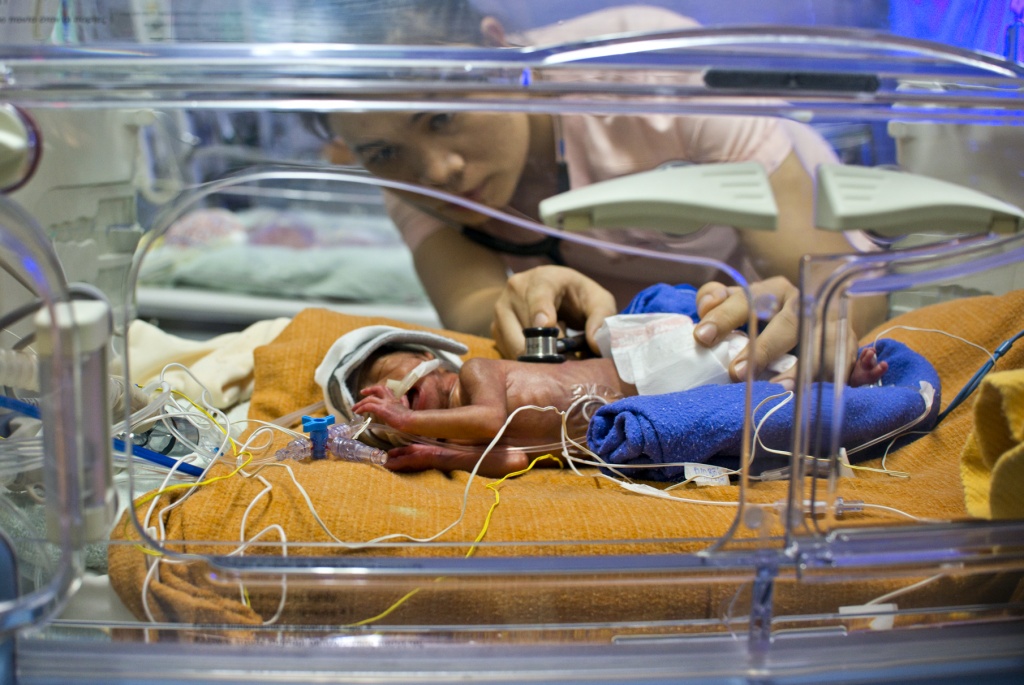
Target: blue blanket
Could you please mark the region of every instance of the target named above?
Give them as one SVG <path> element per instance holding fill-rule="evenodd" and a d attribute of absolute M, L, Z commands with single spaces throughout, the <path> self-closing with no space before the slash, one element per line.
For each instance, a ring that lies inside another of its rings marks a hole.
<path fill-rule="evenodd" d="M 696 298 L 697 289 L 690 285 L 682 284 L 674 286 L 660 283 L 648 287 L 638 293 L 621 313 L 626 314 L 661 313 L 674 313 L 686 315 L 692 318 L 695 322 L 698 321 Z"/>
<path fill-rule="evenodd" d="M 629 397 L 601 407 L 590 423 L 587 439 L 589 447 L 605 461 L 622 466 L 679 462 L 713 463 L 734 468 L 739 463 L 744 419 L 744 384 L 704 386 L 677 393 Z M 880 340 L 875 346 L 879 358 L 890 363 L 880 385 L 844 388 L 843 398 L 845 414 L 839 443 L 848 450 L 910 423 L 923 413 L 926 405 L 919 391 L 920 381 L 927 381 L 936 391 L 930 414 L 913 429 L 925 432 L 934 426 L 940 402 L 938 373 L 926 359 L 903 344 L 892 340 Z M 793 401 L 773 413 L 760 427 L 759 438 L 769 448 L 788 451 L 792 448 Z M 807 406 L 820 403 L 820 412 L 810 411 L 812 437 L 821 426 L 821 450 L 829 450 L 834 396 L 832 383 L 813 384 Z M 621 473 L 639 479 L 668 481 L 680 479 L 684 469 L 681 465 L 654 469 L 616 469 Z M 780 384 L 758 382 L 754 383 L 752 408 L 771 395 L 784 392 Z M 781 464 L 758 451 L 751 466 L 753 474 Z M 860 460 L 876 456 L 888 446 L 885 440 L 875 448 L 856 453 Z M 755 427 L 781 399 L 767 403 L 753 417 Z"/>

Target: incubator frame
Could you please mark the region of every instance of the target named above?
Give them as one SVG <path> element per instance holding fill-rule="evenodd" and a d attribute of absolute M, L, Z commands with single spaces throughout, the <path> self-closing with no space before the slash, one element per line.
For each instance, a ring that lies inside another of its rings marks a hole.
<path fill-rule="evenodd" d="M 483 108 L 499 111 L 766 114 L 797 118 L 887 120 L 896 106 L 902 119 L 1024 126 L 1020 81 L 1024 67 L 966 51 L 852 31 L 781 29 L 771 37 L 753 29 L 699 30 L 551 48 L 502 51 L 461 48 L 300 49 L 295 46 L 146 46 L 133 55 L 105 55 L 88 47 L 6 48 L 0 100 L 29 108 L 205 108 L 346 111 L 397 111 L 413 105 L 427 111 L 460 111 Z M 508 654 L 471 649 L 475 634 L 558 637 L 583 632 L 581 644 L 567 650 L 606 664 L 595 643 L 609 642 L 626 650 L 624 661 L 606 663 L 622 678 L 633 668 L 651 668 L 650 657 L 665 659 L 664 675 L 675 674 L 701 656 L 694 642 L 707 639 L 733 665 L 703 668 L 706 675 L 776 673 L 795 678 L 805 669 L 803 649 L 827 649 L 832 630 L 852 636 L 836 656 L 852 662 L 865 646 L 878 650 L 875 663 L 906 664 L 883 636 L 858 633 L 849 616 L 775 616 L 776 593 L 789 582 L 830 582 L 897 575 L 913 578 L 933 572 L 966 575 L 1021 570 L 1024 522 L 947 523 L 857 530 L 835 524 L 839 449 L 828 445 L 829 471 L 821 513 L 815 494 L 807 512 L 801 493 L 806 460 L 794 456 L 788 503 L 783 511 L 745 503 L 749 462 L 745 451 L 736 514 L 731 530 L 697 554 L 568 556 L 561 543 L 558 556 L 493 559 L 266 557 L 259 560 L 214 554 L 190 561 L 224 582 L 260 587 L 282 582 L 344 593 L 386 586 L 403 592 L 449 576 L 468 592 L 505 582 L 524 593 L 536 588 L 646 583 L 652 587 L 697 585 L 710 579 L 733 581 L 750 606 L 745 618 L 648 624 L 626 618 L 594 625 L 540 620 L 503 625 L 379 625 L 370 630 L 314 626 L 252 628 L 252 644 L 198 655 L 194 664 L 209 664 L 222 655 L 253 657 L 274 642 L 315 644 L 329 651 L 314 655 L 309 669 L 336 669 L 324 662 L 342 652 L 353 670 L 380 673 L 379 646 L 451 641 L 449 654 L 468 654 L 467 668 L 494 669 L 509 678 Z M 814 454 L 810 425 L 813 369 L 824 353 L 814 334 L 814 323 L 845 312 L 849 297 L 927 283 L 1024 259 L 1024 237 L 1016 236 L 843 258 L 805 260 L 801 328 L 802 348 L 816 352 L 801 359 L 793 455 Z M 0 605 L 0 635 L 53 616 L 78 580 L 82 541 L 75 531 L 81 505 L 75 474 L 85 468 L 82 447 L 72 432 L 56 430 L 61 439 L 47 457 L 54 488 L 69 492 L 62 509 L 59 574 L 41 591 Z M 3 202 L 0 209 L 4 247 L 41 266 L 37 284 L 48 309 L 70 299 L 56 256 L 31 218 Z M 976 619 L 942 634 L 947 649 L 960 638 L 986 642 L 998 659 L 1009 659 L 1021 629 L 1018 606 L 949 606 L 917 610 L 945 623 L 964 611 Z M 148 641 L 141 658 L 181 675 L 192 672 L 161 649 L 161 639 L 196 632 L 208 640 L 232 642 L 243 631 L 234 626 L 114 625 Z M 158 236 L 180 213 L 210 193 L 258 180 L 316 178 L 367 184 L 367 177 L 349 172 L 286 170 L 250 172 L 185 194 L 152 228 Z M 58 623 L 25 640 L 25 664 L 41 667 L 52 656 L 57 629 L 91 629 Z M 705 69 L 701 84 L 625 84 L 616 75 L 642 69 L 673 76 Z M 827 51 L 818 68 L 830 77 L 793 90 L 769 77 L 774 73 L 806 73 L 805 59 L 815 50 Z M 780 514 L 785 536 L 750 542 L 731 539 L 738 526 L 766 525 L 755 518 Z M 81 397 L 80 376 L 63 352 L 54 371 L 54 391 Z M 565 673 L 563 658 L 530 645 L 524 651 L 533 673 Z M 896 89 L 899 82 L 969 84 L 977 90 Z M 75 406 L 61 402 L 48 427 L 74 425 Z M 405 668 L 426 667 L 423 657 L 404 655 L 396 663 Z M 75 349 L 63 331 L 53 331 L 58 350 Z M 533 224 L 530 229 L 571 240 L 573 235 Z M 783 638 L 802 632 L 809 636 L 797 648 Z M 162 547 L 133 519 L 153 550 Z M 757 101 L 765 94 L 787 99 L 783 104 Z M 749 451 L 752 426 L 746 422 L 743 446 Z M 122 305 L 124 320 L 131 319 L 131 298 Z M 685 98 L 726 95 L 713 103 Z M 140 263 L 135 261 L 129 281 L 133 286 Z M 723 84 L 743 76 L 740 89 Z M 751 412 L 748 378 L 746 415 Z"/>

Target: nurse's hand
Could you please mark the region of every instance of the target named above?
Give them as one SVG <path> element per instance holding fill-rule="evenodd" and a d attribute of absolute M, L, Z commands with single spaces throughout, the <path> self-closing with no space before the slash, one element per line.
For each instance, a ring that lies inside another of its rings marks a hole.
<path fill-rule="evenodd" d="M 743 381 L 746 376 L 746 364 L 753 363 L 755 375 L 765 368 L 770 362 L 793 349 L 798 344 L 798 318 L 799 290 L 784 277 L 776 277 L 750 284 L 753 299 L 766 298 L 773 304 L 773 313 L 768 323 L 761 328 L 752 350 L 750 345 L 736 357 L 728 370 L 733 381 Z M 707 347 L 712 347 L 733 331 L 749 322 L 749 305 L 743 289 L 737 286 L 727 286 L 714 281 L 702 286 L 697 293 L 698 314 L 701 320 L 694 332 L 697 342 Z"/>
<path fill-rule="evenodd" d="M 753 300 L 763 302 L 769 313 L 767 323 L 761 326 L 752 350 L 750 344 L 734 359 L 728 370 L 733 381 L 746 380 L 746 364 L 753 363 L 755 374 L 759 373 L 772 361 L 796 347 L 799 341 L 799 289 L 783 277 L 774 277 L 758 282 L 752 283 L 750 287 Z M 712 282 L 704 285 L 697 292 L 698 314 L 702 320 L 695 329 L 694 335 L 699 344 L 710 347 L 721 341 L 727 334 L 749 322 L 749 308 L 746 296 L 741 287 Z M 827 338 L 828 346 L 822 360 L 828 365 L 827 372 L 845 381 L 849 374 L 857 353 L 857 341 L 855 333 L 850 329 L 847 344 L 851 355 L 842 368 L 834 369 L 835 326 L 831 326 Z M 789 389 L 794 389 L 796 366 L 789 371 L 771 380 L 784 384 Z"/>
<path fill-rule="evenodd" d="M 594 280 L 570 268 L 559 266 L 540 266 L 511 276 L 496 303 L 491 332 L 499 351 L 504 358 L 514 359 L 526 350 L 522 328 L 563 325 L 585 332 L 587 341 L 592 351 L 598 351 L 594 336 L 605 318 L 617 313 L 614 296 Z"/>

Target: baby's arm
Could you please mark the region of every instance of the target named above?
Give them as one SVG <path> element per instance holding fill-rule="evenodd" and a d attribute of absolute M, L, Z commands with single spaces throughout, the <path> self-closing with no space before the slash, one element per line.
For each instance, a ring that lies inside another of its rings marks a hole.
<path fill-rule="evenodd" d="M 456 408 L 414 410 L 384 386 L 373 386 L 362 391 L 364 398 L 353 406 L 353 412 L 360 414 L 368 413 L 375 416 L 377 420 L 399 430 L 412 434 L 426 437 L 469 440 L 492 439 L 501 428 L 507 417 L 505 375 L 494 366 L 487 369 L 477 373 L 462 374 L 461 378 L 466 404 Z"/>

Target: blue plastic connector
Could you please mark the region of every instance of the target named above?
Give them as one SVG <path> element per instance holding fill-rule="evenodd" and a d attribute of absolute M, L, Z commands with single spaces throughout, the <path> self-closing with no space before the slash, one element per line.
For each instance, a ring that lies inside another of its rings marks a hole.
<path fill-rule="evenodd" d="M 328 427 L 333 424 L 335 420 L 333 415 L 320 418 L 316 418 L 304 415 L 302 418 L 302 430 L 308 434 L 311 444 L 311 457 L 315 460 L 326 458 L 326 448 L 328 436 Z"/>

